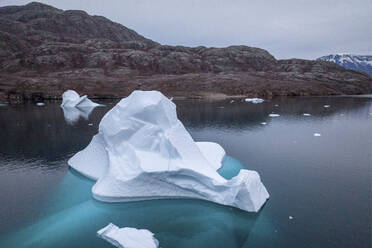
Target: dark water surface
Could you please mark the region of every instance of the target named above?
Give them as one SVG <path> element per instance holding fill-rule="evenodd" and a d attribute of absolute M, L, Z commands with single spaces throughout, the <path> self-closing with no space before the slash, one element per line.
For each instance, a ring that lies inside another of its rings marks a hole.
<path fill-rule="evenodd" d="M 372 151 L 372 98 L 334 97 L 317 98 L 297 98 L 277 99 L 259 104 L 224 101 L 215 102 L 201 101 L 176 101 L 179 116 L 196 141 L 214 141 L 222 145 L 229 156 L 225 158 L 222 174 L 229 178 L 241 167 L 258 171 L 271 197 L 259 213 L 249 213 L 233 208 L 196 200 L 162 200 L 115 204 L 102 203 L 92 199 L 90 190 L 93 183 L 68 169 L 67 161 L 72 155 L 85 147 L 97 131 L 100 119 L 113 105 L 109 103 L 92 111 L 87 110 L 63 111 L 57 103 L 48 103 L 41 107 L 31 104 L 12 106 L 0 106 L 0 248 L 45 247 L 113 247 L 96 236 L 96 231 L 111 222 L 121 227 L 125 226 L 150 229 L 154 233 L 162 248 L 189 247 L 371 247 Z M 279 117 L 267 117 L 271 113 L 278 113 Z M 313 133 L 320 133 L 321 137 L 314 137 Z M 312 116 L 302 116 L 307 112 Z"/>

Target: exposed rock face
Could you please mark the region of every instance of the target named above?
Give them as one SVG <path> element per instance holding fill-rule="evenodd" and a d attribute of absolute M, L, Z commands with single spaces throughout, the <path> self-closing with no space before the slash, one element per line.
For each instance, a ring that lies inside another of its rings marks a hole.
<path fill-rule="evenodd" d="M 124 97 L 134 89 L 156 89 L 172 95 L 189 95 L 200 96 L 214 94 L 257 96 L 288 95 L 309 95 L 356 94 L 372 92 L 372 80 L 362 73 L 347 70 L 330 62 L 290 59 L 292 60 L 277 60 L 265 50 L 246 46 L 233 46 L 225 48 L 218 48 L 171 46 L 164 46 L 145 38 L 134 31 L 100 16 L 91 16 L 83 11 L 71 10 L 65 11 L 46 5 L 34 2 L 23 6 L 10 6 L 0 8 L 0 98 L 32 98 L 32 94 L 40 94 L 44 97 L 58 97 L 67 89 L 72 88 L 84 94 L 99 96 Z"/>

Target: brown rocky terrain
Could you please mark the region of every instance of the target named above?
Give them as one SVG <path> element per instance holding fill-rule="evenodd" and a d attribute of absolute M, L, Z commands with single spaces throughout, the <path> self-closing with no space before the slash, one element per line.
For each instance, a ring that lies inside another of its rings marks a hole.
<path fill-rule="evenodd" d="M 274 96 L 293 96 L 355 94 L 372 93 L 372 81 L 366 73 L 346 69 L 331 62 L 295 59 L 277 60 L 269 53 L 262 49 L 244 46 L 234 46 L 223 48 L 190 47 L 161 45 L 138 34 L 134 31 L 100 16 L 91 16 L 83 11 L 73 10 L 64 11 L 41 3 L 34 2 L 23 6 L 9 6 L 0 8 L 0 101 L 51 98 L 58 98 L 67 89 L 74 89 L 83 94 L 87 94 L 93 97 L 122 97 L 128 95 L 133 89 L 157 89 L 168 95 L 192 97 L 215 96 L 259 96 L 267 98 Z"/>

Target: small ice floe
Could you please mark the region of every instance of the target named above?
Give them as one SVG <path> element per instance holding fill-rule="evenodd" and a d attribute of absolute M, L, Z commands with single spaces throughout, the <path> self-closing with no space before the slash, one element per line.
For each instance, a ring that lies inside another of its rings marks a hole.
<path fill-rule="evenodd" d="M 279 117 L 281 115 L 277 114 L 272 114 L 274 113 L 270 114 L 269 113 L 269 117 Z"/>
<path fill-rule="evenodd" d="M 264 102 L 264 100 L 260 98 L 247 98 L 246 97 L 245 102 L 250 102 L 256 104 Z"/>
<path fill-rule="evenodd" d="M 89 99 L 88 99 L 86 95 L 80 97 L 78 93 L 72 90 L 68 90 L 63 93 L 62 98 L 63 98 L 61 106 L 62 107 L 65 119 L 68 124 L 73 125 L 81 118 L 88 119 L 89 116 L 95 107 L 100 106 L 104 106 L 99 104 L 95 103 Z"/>
<path fill-rule="evenodd" d="M 120 228 L 115 225 L 111 223 L 97 232 L 98 237 L 103 239 L 115 246 L 119 248 L 155 248 L 159 247 L 159 241 L 155 238 L 153 233 L 148 230 L 144 229 L 139 229 L 126 227 L 124 228 Z"/>
<path fill-rule="evenodd" d="M 4 107 L 8 105 L 6 104 L 4 104 L 0 103 L 0 107 Z"/>
<path fill-rule="evenodd" d="M 314 133 L 314 135 L 312 136 L 319 137 L 322 135 L 320 133 Z"/>
<path fill-rule="evenodd" d="M 289 216 L 289 219 L 292 220 L 294 218 L 291 216 Z"/>
<path fill-rule="evenodd" d="M 35 104 L 38 106 L 44 106 L 46 104 L 42 102 L 39 102 Z"/>
<path fill-rule="evenodd" d="M 172 100 L 175 98 L 171 97 L 169 99 L 170 101 L 174 101 Z"/>
<path fill-rule="evenodd" d="M 276 107 L 279 107 L 279 105 L 277 104 L 273 105 Z"/>
<path fill-rule="evenodd" d="M 92 126 L 93 126 L 93 123 L 90 123 L 87 125 Z"/>
<path fill-rule="evenodd" d="M 305 113 L 304 112 L 303 116 L 311 116 L 311 114 Z"/>
<path fill-rule="evenodd" d="M 324 108 L 329 108 L 331 106 L 329 105 L 324 105 Z"/>
<path fill-rule="evenodd" d="M 64 107 L 95 107 L 100 105 L 92 101 L 85 95 L 81 97 L 79 95 L 76 91 L 72 90 L 68 90 L 64 92 L 62 96 L 62 102 L 61 106 Z"/>
<path fill-rule="evenodd" d="M 230 103 L 234 103 L 236 101 L 232 100 L 231 99 Z"/>
<path fill-rule="evenodd" d="M 261 122 L 261 125 L 266 125 L 268 123 L 264 122 Z"/>

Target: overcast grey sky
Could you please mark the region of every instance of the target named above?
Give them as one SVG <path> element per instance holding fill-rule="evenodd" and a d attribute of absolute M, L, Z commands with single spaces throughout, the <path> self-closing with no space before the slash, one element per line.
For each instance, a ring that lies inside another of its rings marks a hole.
<path fill-rule="evenodd" d="M 332 53 L 372 54 L 372 0 L 131 0 L 41 0 L 39 1 L 63 9 L 79 9 L 84 10 L 90 14 L 101 15 L 126 26 L 151 39 L 164 44 L 194 46 L 202 45 L 207 46 L 221 47 L 240 44 L 259 47 L 267 50 L 277 58 L 304 58 L 311 59 Z M 9 5 L 22 5 L 32 1 L 16 0 L 0 0 L 0 6 Z"/>

